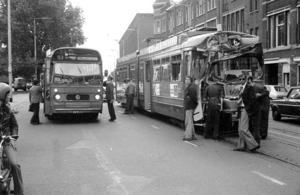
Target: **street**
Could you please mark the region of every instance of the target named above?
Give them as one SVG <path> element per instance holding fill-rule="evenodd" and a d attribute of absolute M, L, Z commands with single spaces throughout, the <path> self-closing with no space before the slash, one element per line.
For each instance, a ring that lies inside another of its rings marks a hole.
<path fill-rule="evenodd" d="M 206 140 L 199 134 L 196 141 L 181 141 L 184 131 L 178 127 L 150 117 L 137 113 L 133 115 L 123 115 L 124 109 L 115 102 L 115 109 L 117 117 L 116 122 L 110 122 L 106 102 L 102 112 L 96 121 L 85 121 L 78 118 L 66 121 L 61 119 L 50 121 L 44 117 L 41 103 L 40 117 L 42 125 L 30 125 L 29 123 L 32 113 L 28 112 L 28 92 L 15 92 L 12 107 L 21 111 L 16 115 L 19 125 L 18 157 L 22 170 L 26 195 L 69 195 L 208 195 L 300 195 L 300 166 L 294 152 L 285 152 L 294 150 L 299 152 L 300 140 L 299 128 L 300 124 L 299 120 L 287 119 L 275 123 L 270 114 L 269 137 L 262 141 L 262 147 L 257 153 L 239 152 L 234 152 L 236 138 L 218 141 Z"/>

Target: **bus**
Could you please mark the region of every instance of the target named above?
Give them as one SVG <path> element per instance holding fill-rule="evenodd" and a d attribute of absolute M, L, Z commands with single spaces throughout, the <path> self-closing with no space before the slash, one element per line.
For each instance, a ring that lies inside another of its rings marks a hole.
<path fill-rule="evenodd" d="M 102 61 L 100 53 L 97 51 L 92 49 L 68 47 L 64 47 L 53 50 L 50 55 L 45 58 L 45 65 L 42 83 L 45 97 L 44 110 L 45 117 L 51 120 L 56 116 L 64 114 L 78 114 L 87 115 L 92 119 L 97 119 L 99 113 L 102 113 L 103 103 L 103 80 Z"/>
<path fill-rule="evenodd" d="M 237 117 L 237 104 L 239 93 L 243 83 L 241 79 L 243 75 L 252 75 L 255 82 L 263 82 L 263 70 L 264 66 L 262 45 L 257 36 L 231 31 L 216 31 L 216 29 L 209 28 L 201 31 L 190 31 L 171 38 L 141 50 L 139 54 L 132 54 L 123 57 L 117 60 L 116 74 L 117 88 L 117 102 L 123 95 L 122 89 L 124 85 L 123 79 L 127 77 L 131 78 L 137 87 L 134 104 L 138 108 L 152 113 L 156 113 L 170 118 L 182 124 L 185 120 L 184 103 L 185 77 L 192 76 L 198 86 L 198 97 L 199 103 L 194 115 L 195 126 L 205 126 L 206 104 L 203 100 L 203 95 L 205 88 L 212 80 L 223 86 L 225 93 L 225 98 L 223 102 L 223 110 L 221 114 L 221 126 L 220 133 L 231 133 L 238 122 Z"/>

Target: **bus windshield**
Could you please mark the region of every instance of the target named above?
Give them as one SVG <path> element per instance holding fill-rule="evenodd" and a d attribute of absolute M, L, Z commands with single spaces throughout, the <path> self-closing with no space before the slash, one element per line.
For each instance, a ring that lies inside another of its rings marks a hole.
<path fill-rule="evenodd" d="M 262 68 L 257 58 L 253 57 L 239 57 L 241 58 L 236 58 L 222 61 L 216 62 L 212 64 L 210 73 L 209 77 L 213 80 L 222 82 L 230 84 L 239 84 L 244 81 L 243 80 L 245 75 L 247 75 L 251 76 L 255 79 L 261 77 L 262 73 L 263 73 Z"/>
<path fill-rule="evenodd" d="M 100 84 L 102 81 L 101 76 L 100 65 L 98 64 L 87 64 L 59 63 L 55 63 L 54 66 L 54 76 L 53 83 L 60 84 Z"/>

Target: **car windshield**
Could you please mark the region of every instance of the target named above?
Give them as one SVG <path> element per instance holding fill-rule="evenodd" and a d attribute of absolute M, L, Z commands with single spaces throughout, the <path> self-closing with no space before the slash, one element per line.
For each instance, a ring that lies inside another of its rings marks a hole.
<path fill-rule="evenodd" d="M 292 99 L 300 99 L 300 89 L 294 89 L 290 92 L 289 97 Z"/>
<path fill-rule="evenodd" d="M 287 92 L 287 89 L 283 87 L 281 87 L 275 86 L 274 89 L 278 92 Z"/>

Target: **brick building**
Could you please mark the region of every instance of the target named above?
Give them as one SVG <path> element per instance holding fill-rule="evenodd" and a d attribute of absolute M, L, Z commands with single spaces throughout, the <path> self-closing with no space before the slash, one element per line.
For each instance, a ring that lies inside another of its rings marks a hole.
<path fill-rule="evenodd" d="M 300 32 L 299 28 L 300 14 L 300 0 L 202 0 L 183 0 L 175 4 L 170 0 L 155 0 L 153 6 L 153 20 L 144 26 L 151 26 L 153 34 L 148 36 L 144 35 L 145 39 L 139 40 L 153 40 L 150 44 L 144 41 L 141 49 L 158 41 L 162 41 L 190 30 L 200 29 L 206 27 L 216 27 L 221 30 L 228 31 L 237 31 L 251 34 L 258 35 L 263 43 L 265 63 L 265 75 L 264 79 L 266 84 L 290 86 L 296 86 L 300 84 Z M 135 47 L 124 54 L 134 53 L 137 47 Z M 126 31 L 122 39 L 125 39 L 128 32 Z M 122 49 L 120 46 L 120 54 Z"/>

